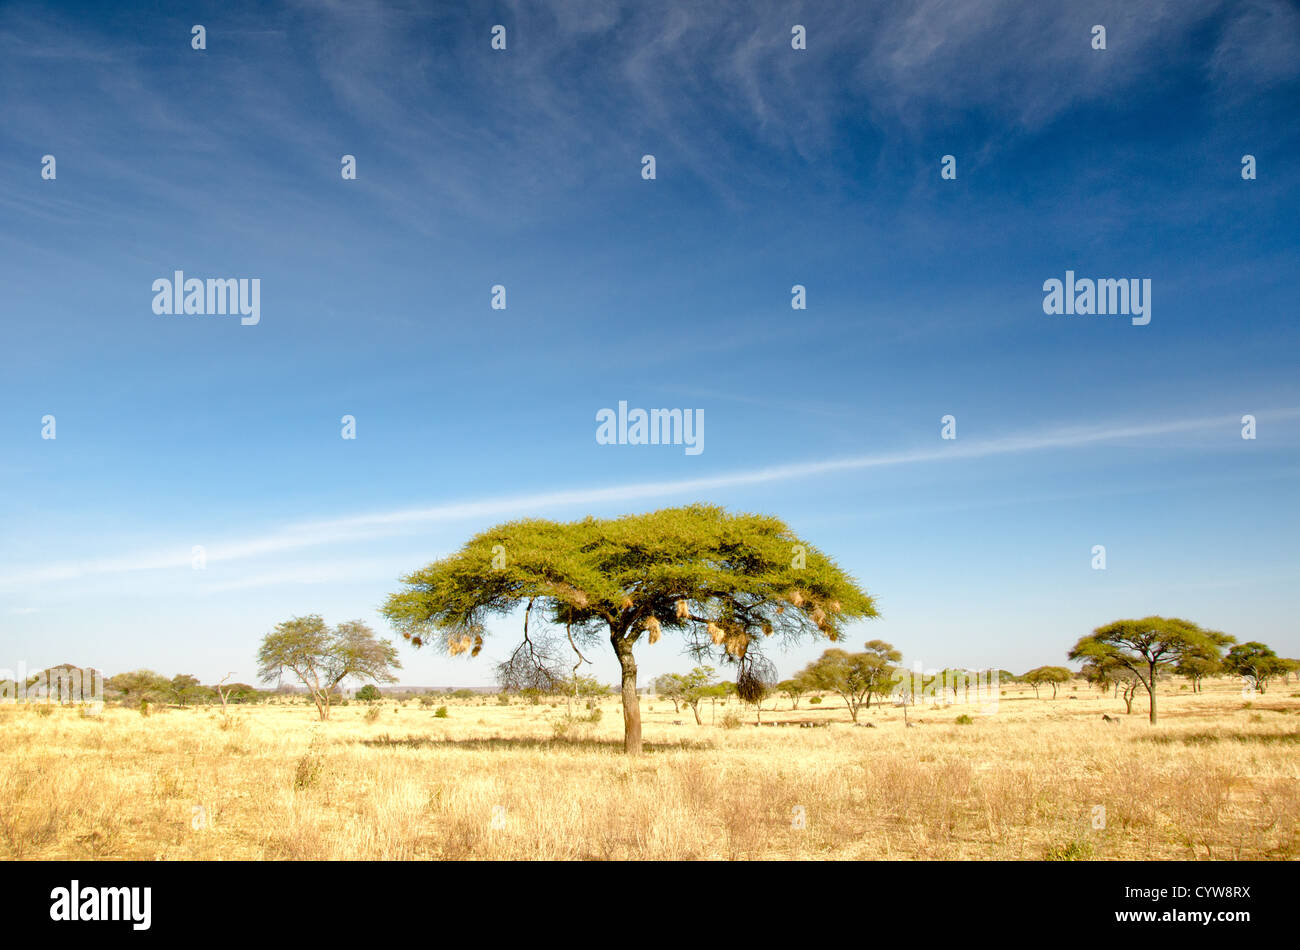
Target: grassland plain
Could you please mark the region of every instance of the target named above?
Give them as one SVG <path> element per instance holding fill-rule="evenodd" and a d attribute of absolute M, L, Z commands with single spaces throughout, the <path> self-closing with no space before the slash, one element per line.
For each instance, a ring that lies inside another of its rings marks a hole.
<path fill-rule="evenodd" d="M 1127 717 L 1121 702 L 1074 682 L 1054 700 L 1012 685 L 992 716 L 961 705 L 912 707 L 907 728 L 900 708 L 872 706 L 855 728 L 841 702 L 830 696 L 820 705 L 767 701 L 762 718 L 789 724 L 754 727 L 754 709 L 736 702 L 701 709 L 704 726 L 663 699 L 642 698 L 647 750 L 641 758 L 624 757 L 618 701 L 602 700 L 599 722 L 565 723 L 566 704 L 444 699 L 446 718 L 413 702 L 339 706 L 323 724 L 308 704 L 247 706 L 225 717 L 215 708 L 165 709 L 150 715 L 110 706 L 94 717 L 73 708 L 0 707 L 0 733 L 6 753 L 0 781 L 0 856 L 10 859 L 1176 859 L 1294 859 L 1300 855 L 1300 693 L 1289 683 L 1247 700 L 1237 683 L 1221 679 L 1195 695 L 1175 681 L 1163 687 L 1160 724 L 1148 726 L 1142 696 Z M 827 728 L 797 728 L 798 722 L 829 722 Z M 1102 721 L 1103 713 L 1122 717 L 1118 727 Z"/>

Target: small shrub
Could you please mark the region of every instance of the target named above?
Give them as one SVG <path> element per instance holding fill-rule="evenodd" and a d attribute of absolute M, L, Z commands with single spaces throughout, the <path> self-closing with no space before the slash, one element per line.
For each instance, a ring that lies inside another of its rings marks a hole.
<path fill-rule="evenodd" d="M 1090 843 L 1076 839 L 1064 845 L 1051 847 L 1047 849 L 1044 855 L 1044 859 L 1050 861 L 1073 861 L 1089 859 L 1093 853 L 1093 848 Z"/>
<path fill-rule="evenodd" d="M 324 769 L 324 761 L 319 749 L 319 734 L 312 738 L 307 750 L 298 763 L 295 774 L 294 785 L 295 790 L 305 790 L 318 784 Z"/>
<path fill-rule="evenodd" d="M 600 722 L 603 714 L 601 708 L 592 708 L 585 720 L 591 723 L 596 723 Z"/>
<path fill-rule="evenodd" d="M 728 711 L 722 718 L 721 724 L 724 729 L 735 729 L 741 726 L 741 722 L 740 718 L 734 711 Z"/>
<path fill-rule="evenodd" d="M 143 699 L 139 707 L 139 712 L 142 717 L 148 717 L 151 713 L 151 707 L 149 702 L 147 699 Z"/>
<path fill-rule="evenodd" d="M 959 725 L 971 725 L 974 721 L 970 715 L 966 714 L 962 714 L 955 718 L 955 723 Z"/>
<path fill-rule="evenodd" d="M 510 699 L 508 695 L 504 694 L 498 694 L 496 701 L 499 706 L 510 706 Z"/>
<path fill-rule="evenodd" d="M 365 722 L 370 723 L 374 723 L 379 719 L 380 713 L 380 708 L 372 707 L 366 710 L 364 717 Z"/>
<path fill-rule="evenodd" d="M 809 705 L 822 704 L 822 697 L 818 696 L 814 696 L 808 699 Z"/>
<path fill-rule="evenodd" d="M 53 707 L 47 703 L 42 703 L 42 704 L 35 706 L 35 713 L 39 716 L 44 718 L 52 715 L 53 711 Z"/>
<path fill-rule="evenodd" d="M 448 718 L 448 707 L 444 705 L 439 707 L 434 713 L 435 718 L 441 718 L 443 719 Z"/>

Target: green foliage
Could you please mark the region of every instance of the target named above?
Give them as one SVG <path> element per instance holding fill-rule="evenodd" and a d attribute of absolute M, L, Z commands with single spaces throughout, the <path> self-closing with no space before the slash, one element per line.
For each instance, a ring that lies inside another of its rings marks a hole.
<path fill-rule="evenodd" d="M 119 695 L 124 704 L 137 706 L 149 702 L 158 702 L 164 700 L 170 693 L 172 682 L 165 677 L 151 670 L 144 669 L 119 674 L 109 678 L 105 683 L 106 691 Z"/>
<path fill-rule="evenodd" d="M 839 649 L 829 649 L 816 661 L 808 666 L 800 675 L 805 682 L 815 689 L 833 692 L 845 699 L 853 721 L 857 721 L 859 709 L 864 705 L 869 707 L 871 695 L 888 695 L 895 683 L 897 668 L 895 664 L 902 659 L 901 653 L 890 644 L 878 639 L 867 642 L 865 652 L 852 653 Z"/>
<path fill-rule="evenodd" d="M 346 678 L 369 679 L 381 682 L 394 682 L 397 678 L 393 670 L 402 668 L 396 650 L 389 641 L 380 641 L 367 625 L 360 621 L 343 622 L 331 630 L 319 615 L 309 615 L 284 621 L 265 637 L 258 654 L 259 676 L 265 682 L 279 680 L 285 670 L 289 670 L 307 687 L 322 719 L 326 719 L 338 686 Z"/>
<path fill-rule="evenodd" d="M 808 701 L 810 705 L 814 705 L 821 704 L 823 701 L 822 696 L 815 695 L 810 697 Z"/>
<path fill-rule="evenodd" d="M 465 689 L 457 689 L 450 694 L 452 699 L 472 699 L 477 695 L 473 690 Z"/>
<path fill-rule="evenodd" d="M 698 659 L 714 653 L 738 661 L 770 635 L 787 644 L 806 636 L 839 640 L 847 623 L 876 616 L 873 600 L 828 557 L 796 536 L 778 519 L 761 515 L 728 513 L 718 506 L 695 505 L 612 519 L 589 518 L 567 524 L 532 518 L 500 525 L 471 538 L 460 551 L 401 578 L 406 589 L 390 595 L 381 612 L 413 646 L 429 644 L 453 654 L 478 654 L 490 619 L 525 605 L 585 643 L 607 634 L 626 670 L 631 668 L 631 648 L 645 635 L 655 640 L 661 633 L 679 633 Z M 639 752 L 639 734 L 634 738 L 629 724 L 625 748 Z M 529 650 L 537 663 L 552 663 L 545 650 Z"/>
<path fill-rule="evenodd" d="M 1051 685 L 1054 699 L 1056 697 L 1058 685 L 1069 681 L 1072 675 L 1071 671 L 1067 668 L 1059 666 L 1043 666 L 1031 670 L 1024 674 L 1021 680 L 1035 687 L 1036 696 L 1040 685 Z"/>
<path fill-rule="evenodd" d="M 365 684 L 355 693 L 355 700 L 362 702 L 375 702 L 382 699 L 382 694 L 378 688 L 373 684 Z"/>
<path fill-rule="evenodd" d="M 1048 861 L 1072 861 L 1087 860 L 1093 856 L 1093 845 L 1085 840 L 1075 839 L 1063 845 L 1050 847 L 1044 852 L 1044 859 Z"/>
<path fill-rule="evenodd" d="M 1242 677 L 1263 695 L 1266 690 L 1266 684 L 1272 678 L 1286 673 L 1288 669 L 1286 660 L 1279 658 L 1273 650 L 1263 643 L 1256 641 L 1251 641 L 1231 647 L 1223 661 L 1223 667 L 1228 672 Z"/>
<path fill-rule="evenodd" d="M 1187 620 L 1152 616 L 1136 620 L 1120 620 L 1096 629 L 1092 634 L 1081 638 L 1069 652 L 1069 660 L 1083 660 L 1086 666 L 1091 664 L 1095 675 L 1113 676 L 1121 669 L 1125 670 L 1147 689 L 1150 700 L 1150 723 L 1157 722 L 1156 691 L 1157 674 L 1171 668 L 1187 655 L 1204 655 L 1233 640 L 1222 632 L 1206 630 Z"/>
<path fill-rule="evenodd" d="M 434 713 L 435 718 L 448 718 L 448 707 L 444 705 L 439 707 Z"/>
<path fill-rule="evenodd" d="M 807 691 L 808 685 L 805 680 L 799 677 L 794 677 L 796 678 L 784 680 L 778 683 L 776 687 L 777 691 L 786 696 L 792 702 L 792 708 L 797 709 L 799 701 L 803 693 Z"/>
<path fill-rule="evenodd" d="M 594 677 L 578 674 L 567 677 L 560 682 L 557 690 L 560 694 L 588 698 L 609 696 L 612 692 L 611 686 L 600 682 Z"/>
<path fill-rule="evenodd" d="M 974 719 L 968 714 L 961 714 L 955 718 L 955 724 L 962 725 L 971 725 L 974 723 Z"/>

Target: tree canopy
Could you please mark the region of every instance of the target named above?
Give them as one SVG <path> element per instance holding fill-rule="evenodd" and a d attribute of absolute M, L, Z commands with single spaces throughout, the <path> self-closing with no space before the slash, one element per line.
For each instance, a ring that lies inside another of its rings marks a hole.
<path fill-rule="evenodd" d="M 1284 674 L 1288 669 L 1286 660 L 1279 658 L 1273 650 L 1263 643 L 1256 641 L 1250 641 L 1231 647 L 1223 661 L 1223 667 L 1229 672 L 1242 677 L 1256 690 L 1262 694 L 1266 691 L 1267 682 L 1275 676 Z"/>
<path fill-rule="evenodd" d="M 1228 639 L 1226 634 L 1206 630 L 1185 619 L 1151 616 L 1135 620 L 1119 620 L 1098 628 L 1091 634 L 1081 638 L 1069 652 L 1069 659 L 1100 662 L 1103 667 L 1121 667 L 1131 672 L 1147 690 L 1150 702 L 1149 721 L 1154 725 L 1157 721 L 1156 680 L 1158 672 L 1169 668 L 1186 656 L 1214 651 Z"/>
<path fill-rule="evenodd" d="M 836 648 L 826 650 L 821 657 L 799 674 L 799 678 L 816 689 L 834 692 L 845 700 L 854 723 L 858 718 L 859 711 L 864 705 L 869 708 L 872 695 L 888 695 L 895 681 L 896 665 L 902 658 L 902 654 L 890 644 L 879 640 L 867 641 L 865 652 L 852 653 Z"/>
<path fill-rule="evenodd" d="M 1059 666 L 1042 666 L 1029 671 L 1022 676 L 1023 681 L 1033 686 L 1037 697 L 1039 685 L 1049 684 L 1052 688 L 1053 700 L 1057 695 L 1058 686 L 1069 681 L 1072 675 L 1071 671 L 1067 668 Z"/>
<path fill-rule="evenodd" d="M 360 620 L 345 622 L 331 629 L 320 616 L 312 614 L 284 621 L 265 637 L 258 654 L 259 676 L 263 682 L 278 680 L 286 669 L 292 672 L 309 690 L 322 720 L 328 719 L 334 690 L 348 677 L 379 682 L 394 682 L 397 678 L 392 670 L 402 668 L 396 650 L 389 641 L 378 640 L 373 630 Z"/>
<path fill-rule="evenodd" d="M 738 684 L 749 678 L 766 639 L 789 644 L 808 637 L 838 640 L 847 624 L 877 615 L 872 598 L 827 556 L 794 535 L 778 518 L 754 514 L 731 514 L 716 505 L 693 505 L 610 519 L 588 518 L 567 524 L 534 518 L 502 524 L 471 538 L 459 551 L 401 578 L 407 588 L 390 596 L 381 612 L 416 648 L 427 644 L 450 653 L 477 655 L 483 645 L 489 621 L 524 606 L 526 618 L 538 611 L 545 622 L 563 627 L 574 648 L 607 634 L 621 665 L 626 752 L 641 752 L 641 732 L 633 646 L 644 637 L 653 645 L 666 633 L 678 634 L 697 661 L 713 656 L 736 667 Z M 540 667 L 555 663 L 554 653 L 525 629 L 524 657 Z"/>

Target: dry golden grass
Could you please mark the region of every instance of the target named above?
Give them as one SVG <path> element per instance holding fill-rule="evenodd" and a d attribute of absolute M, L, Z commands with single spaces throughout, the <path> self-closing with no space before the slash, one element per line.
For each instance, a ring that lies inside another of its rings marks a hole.
<path fill-rule="evenodd" d="M 829 729 L 753 727 L 753 709 L 730 703 L 747 725 L 725 730 L 703 706 L 704 727 L 663 700 L 642 699 L 647 755 L 632 761 L 621 754 L 621 716 L 617 700 L 604 700 L 602 720 L 554 738 L 566 707 L 450 700 L 445 720 L 414 704 L 383 703 L 377 721 L 366 722 L 366 707 L 352 703 L 322 725 L 309 705 L 241 707 L 225 725 L 219 710 L 169 710 L 149 716 L 110 707 L 96 720 L 63 708 L 43 717 L 28 707 L 0 707 L 0 730 L 7 756 L 0 777 L 0 858 L 371 859 L 1094 858 L 1296 858 L 1300 853 L 1300 705 L 1295 686 L 1276 685 L 1247 708 L 1236 685 L 1224 681 L 1195 696 L 1172 685 L 1161 696 L 1162 723 L 1149 727 L 1141 701 L 1118 727 L 1102 722 L 1102 712 L 1122 715 L 1122 703 L 1073 683 L 1054 701 L 1011 686 L 995 715 L 956 725 L 964 706 L 913 708 L 911 729 L 894 707 L 862 713 L 876 728 L 853 727 L 839 699 L 791 712 L 786 702 L 769 701 L 763 719 L 830 720 Z M 1094 806 L 1105 806 L 1105 827 L 1094 828 Z"/>

